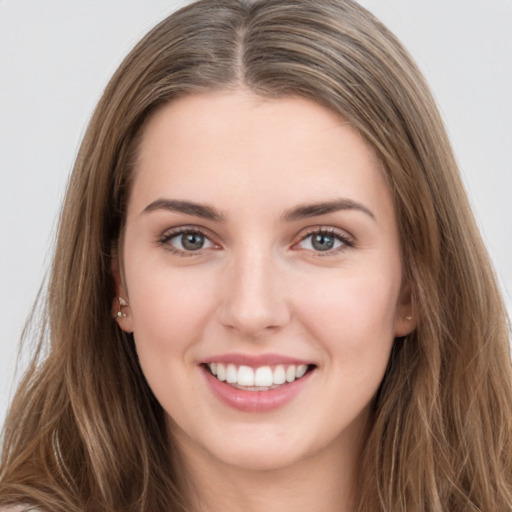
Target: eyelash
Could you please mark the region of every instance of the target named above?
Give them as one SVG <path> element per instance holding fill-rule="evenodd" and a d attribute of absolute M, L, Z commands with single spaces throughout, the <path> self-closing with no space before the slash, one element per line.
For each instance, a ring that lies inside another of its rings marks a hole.
<path fill-rule="evenodd" d="M 327 228 L 315 227 L 317 228 L 312 228 L 302 236 L 298 242 L 293 245 L 296 246 L 314 235 L 320 235 L 332 237 L 341 243 L 339 247 L 322 251 L 318 250 L 314 251 L 315 256 L 324 257 L 332 256 L 344 251 L 355 247 L 355 241 L 345 233 L 335 228 Z"/>
<path fill-rule="evenodd" d="M 320 257 L 331 256 L 338 253 L 355 247 L 355 242 L 347 235 L 334 228 L 318 228 L 312 228 L 301 237 L 292 247 L 295 247 L 314 235 L 318 235 L 332 237 L 341 243 L 340 246 L 332 249 L 312 251 L 315 255 Z M 189 227 L 185 226 L 174 229 L 163 234 L 157 241 L 158 245 L 163 246 L 172 253 L 182 257 L 189 257 L 197 255 L 203 252 L 203 247 L 196 251 L 188 250 L 182 250 L 175 247 L 168 242 L 174 238 L 185 234 L 200 235 L 214 245 L 219 245 L 212 241 L 210 236 L 201 229 L 194 227 Z"/>
<path fill-rule="evenodd" d="M 200 254 L 203 250 L 203 248 L 199 249 L 196 251 L 189 251 L 178 249 L 168 242 L 174 238 L 185 234 L 200 235 L 213 244 L 216 245 L 211 239 L 209 235 L 199 228 L 183 226 L 164 233 L 157 241 L 158 245 L 162 246 L 174 254 L 183 257 L 188 257 Z"/>

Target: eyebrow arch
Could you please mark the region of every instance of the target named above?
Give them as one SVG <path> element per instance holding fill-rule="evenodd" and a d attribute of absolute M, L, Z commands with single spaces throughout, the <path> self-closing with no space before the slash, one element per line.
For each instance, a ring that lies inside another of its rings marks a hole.
<path fill-rule="evenodd" d="M 357 210 L 376 220 L 375 215 L 365 206 L 352 200 L 342 198 L 329 201 L 311 204 L 300 205 L 289 210 L 282 215 L 282 220 L 286 222 L 290 222 L 312 217 L 319 216 L 343 210 Z"/>
<path fill-rule="evenodd" d="M 196 203 L 190 201 L 169 199 L 158 199 L 146 206 L 146 208 L 141 212 L 144 214 L 159 210 L 166 210 L 181 213 L 219 222 L 224 221 L 224 215 L 212 207 Z"/>

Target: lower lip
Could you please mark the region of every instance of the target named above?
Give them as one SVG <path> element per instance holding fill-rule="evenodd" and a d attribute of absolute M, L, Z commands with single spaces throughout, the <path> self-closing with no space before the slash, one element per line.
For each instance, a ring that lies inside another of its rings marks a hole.
<path fill-rule="evenodd" d="M 293 400 L 307 383 L 313 372 L 309 371 L 302 377 L 290 383 L 285 383 L 277 388 L 265 391 L 248 391 L 235 388 L 225 382 L 219 380 L 210 373 L 207 369 L 203 367 L 203 371 L 210 388 L 220 401 L 229 406 L 240 411 L 258 413 L 272 411 L 284 406 Z"/>

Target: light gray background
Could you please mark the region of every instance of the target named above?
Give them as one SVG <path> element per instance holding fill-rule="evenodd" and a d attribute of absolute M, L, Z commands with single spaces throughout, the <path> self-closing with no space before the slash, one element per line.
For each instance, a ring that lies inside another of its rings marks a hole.
<path fill-rule="evenodd" d="M 50 259 L 56 217 L 69 173 L 88 119 L 108 79 L 123 57 L 148 29 L 178 6 L 186 4 L 186 0 L 0 0 L 0 398 L 0 425 L 3 420 L 14 385 L 18 338 Z M 502 284 L 508 309 L 512 310 L 512 0 L 360 0 L 363 4 L 384 21 L 406 45 L 424 72 L 434 92 L 447 125 L 474 208 Z"/>

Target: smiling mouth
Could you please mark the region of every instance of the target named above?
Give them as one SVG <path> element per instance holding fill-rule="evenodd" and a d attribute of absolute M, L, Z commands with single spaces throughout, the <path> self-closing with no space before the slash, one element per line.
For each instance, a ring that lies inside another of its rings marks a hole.
<path fill-rule="evenodd" d="M 315 365 L 310 365 L 302 364 L 298 365 L 288 364 L 289 365 L 262 366 L 254 368 L 246 365 L 238 365 L 231 363 L 226 364 L 222 363 L 206 363 L 205 366 L 210 373 L 218 380 L 226 383 L 237 389 L 248 391 L 266 391 L 275 389 L 285 384 L 291 383 L 302 378 L 307 373 L 315 368 Z"/>

